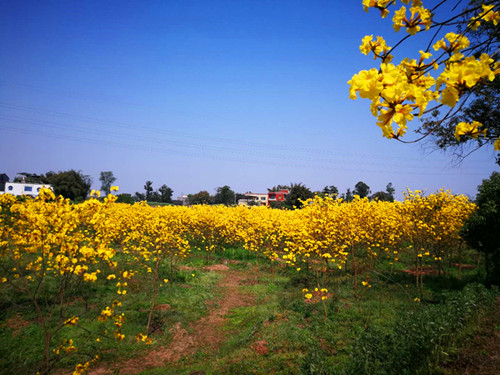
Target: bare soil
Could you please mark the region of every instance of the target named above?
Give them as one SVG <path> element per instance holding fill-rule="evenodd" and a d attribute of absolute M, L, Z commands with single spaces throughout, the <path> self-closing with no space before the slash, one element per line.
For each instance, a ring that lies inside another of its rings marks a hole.
<path fill-rule="evenodd" d="M 6 321 L 5 325 L 12 330 L 12 336 L 14 337 L 18 335 L 24 327 L 28 326 L 30 323 L 22 318 L 19 313 L 14 316 L 10 318 Z"/>
<path fill-rule="evenodd" d="M 230 270 L 227 266 L 221 264 L 203 268 L 212 271 L 224 273 L 223 277 L 215 286 L 220 289 L 222 293 L 221 297 L 208 303 L 209 307 L 209 314 L 186 328 L 179 323 L 170 329 L 172 340 L 170 345 L 153 349 L 144 356 L 128 360 L 118 364 L 104 364 L 90 371 L 90 375 L 100 375 L 117 374 L 124 375 L 135 374 L 150 368 L 160 367 L 188 358 L 200 350 L 217 350 L 229 332 L 221 330 L 227 320 L 226 315 L 234 308 L 252 305 L 253 297 L 240 291 L 239 286 L 244 285 L 250 281 L 257 282 L 258 274 L 255 268 L 242 270 Z"/>

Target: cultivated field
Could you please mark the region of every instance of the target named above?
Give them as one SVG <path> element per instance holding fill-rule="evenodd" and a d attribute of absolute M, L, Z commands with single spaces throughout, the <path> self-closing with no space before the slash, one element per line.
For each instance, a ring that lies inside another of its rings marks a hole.
<path fill-rule="evenodd" d="M 467 198 L 442 191 L 431 195 L 408 191 L 403 202 L 382 202 L 356 198 L 348 203 L 330 198 L 316 197 L 299 210 L 278 210 L 265 207 L 171 206 L 152 208 L 145 204 L 117 204 L 113 195 L 75 205 L 44 190 L 37 200 L 0 196 L 0 339 L 0 372 L 8 374 L 54 373 L 131 374 L 401 374 L 464 373 L 462 360 L 470 356 L 467 366 L 476 373 L 495 373 L 499 364 L 493 356 L 498 339 L 480 347 L 487 353 L 481 361 L 473 351 L 474 333 L 481 329 L 484 336 L 492 333 L 499 322 L 495 290 L 488 290 L 480 284 L 484 276 L 481 255 L 465 246 L 458 235 L 463 222 L 476 208 Z"/>

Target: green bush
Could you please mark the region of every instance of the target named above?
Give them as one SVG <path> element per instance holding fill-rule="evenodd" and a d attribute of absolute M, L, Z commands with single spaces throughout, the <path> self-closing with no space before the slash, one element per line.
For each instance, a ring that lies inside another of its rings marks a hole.
<path fill-rule="evenodd" d="M 489 180 L 484 180 L 478 188 L 478 194 L 476 198 L 476 203 L 478 207 L 477 211 L 473 213 L 462 229 L 462 236 L 470 246 L 484 253 L 486 270 L 487 275 L 486 280 L 487 285 L 496 285 L 500 286 L 500 242 L 498 239 L 498 234 L 500 230 L 500 173 L 494 171 Z"/>
<path fill-rule="evenodd" d="M 352 359 L 348 374 L 429 374 L 436 373 L 437 367 L 447 354 L 446 351 L 456 346 L 457 342 L 467 336 L 476 327 L 479 317 L 491 307 L 495 299 L 495 290 L 489 290 L 480 284 L 470 284 L 459 292 L 450 292 L 443 295 L 443 303 L 432 305 L 419 305 L 413 310 L 401 313 L 392 330 L 388 331 L 376 326 L 369 327 L 355 340 L 351 354 Z"/>

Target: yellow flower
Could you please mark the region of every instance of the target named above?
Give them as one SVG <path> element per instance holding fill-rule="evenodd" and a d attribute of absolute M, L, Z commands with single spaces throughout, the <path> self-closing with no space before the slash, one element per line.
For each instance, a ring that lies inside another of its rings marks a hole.
<path fill-rule="evenodd" d="M 481 135 L 485 136 L 486 134 L 487 129 L 479 130 L 479 128 L 483 126 L 482 123 L 475 121 L 471 123 L 461 122 L 455 126 L 455 138 L 460 141 L 460 136 L 462 135 L 466 135 L 476 139 Z"/>
<path fill-rule="evenodd" d="M 399 10 L 396 11 L 393 17 L 393 27 L 396 32 L 398 32 L 402 26 L 406 25 L 405 24 L 404 20 L 406 20 L 406 7 L 402 6 Z"/>
<path fill-rule="evenodd" d="M 494 143 L 494 150 L 496 151 L 500 151 L 500 136 Z"/>
<path fill-rule="evenodd" d="M 306 293 L 308 294 L 305 294 L 305 298 L 308 299 L 310 299 L 314 296 L 310 293 Z"/>
<path fill-rule="evenodd" d="M 64 323 L 65 325 L 70 326 L 76 325 L 78 322 L 79 318 L 75 316 L 74 316 L 71 318 L 67 319 Z"/>
<path fill-rule="evenodd" d="M 419 52 L 421 56 L 421 60 L 429 59 L 433 55 L 429 52 L 425 52 L 421 50 Z"/>
<path fill-rule="evenodd" d="M 89 282 L 94 282 L 98 279 L 97 278 L 96 272 L 92 272 L 94 273 L 84 273 L 83 277 L 84 281 Z"/>
<path fill-rule="evenodd" d="M 361 46 L 359 47 L 362 54 L 368 55 L 371 50 L 371 42 L 373 38 L 373 35 L 368 35 L 364 37 L 363 36 Z"/>

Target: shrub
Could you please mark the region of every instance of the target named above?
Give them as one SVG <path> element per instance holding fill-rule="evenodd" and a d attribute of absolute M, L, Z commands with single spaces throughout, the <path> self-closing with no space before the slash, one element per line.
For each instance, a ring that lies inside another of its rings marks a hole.
<path fill-rule="evenodd" d="M 468 335 L 477 324 L 479 318 L 493 303 L 495 299 L 495 291 L 487 289 L 480 284 L 470 284 L 459 292 L 450 292 L 443 296 L 445 302 L 435 305 L 419 305 L 416 309 L 402 313 L 390 332 L 376 326 L 367 328 L 354 343 L 351 354 L 352 360 L 348 373 L 353 374 L 428 374 L 433 372 L 446 354 L 446 350 L 454 347 L 458 341 Z"/>

